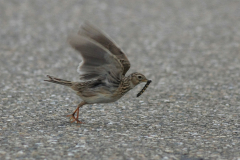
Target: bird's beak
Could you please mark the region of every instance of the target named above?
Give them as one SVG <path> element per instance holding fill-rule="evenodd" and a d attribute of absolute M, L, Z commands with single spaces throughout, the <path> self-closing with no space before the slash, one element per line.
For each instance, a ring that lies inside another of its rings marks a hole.
<path fill-rule="evenodd" d="M 148 82 L 150 80 L 146 79 L 141 82 Z"/>
<path fill-rule="evenodd" d="M 146 79 L 142 82 L 152 83 L 151 82 L 153 81 Z"/>

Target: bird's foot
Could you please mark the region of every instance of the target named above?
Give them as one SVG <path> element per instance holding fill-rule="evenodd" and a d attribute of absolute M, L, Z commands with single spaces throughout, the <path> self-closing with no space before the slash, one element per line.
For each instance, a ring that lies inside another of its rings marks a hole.
<path fill-rule="evenodd" d="M 71 118 L 70 119 L 71 123 L 75 122 L 75 121 L 80 124 L 84 124 L 84 122 L 79 121 L 77 116 L 76 118 L 74 115 L 75 114 L 70 114 L 72 115 L 68 115 L 66 116 Z"/>

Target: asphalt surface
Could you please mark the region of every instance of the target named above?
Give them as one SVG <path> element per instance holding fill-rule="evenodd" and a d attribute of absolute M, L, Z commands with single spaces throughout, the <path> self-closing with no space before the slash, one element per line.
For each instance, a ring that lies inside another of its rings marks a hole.
<path fill-rule="evenodd" d="M 203 0 L 199 1 L 187 0 L 170 1 L 166 0 L 119 0 L 115 1 L 109 0 L 97 1 L 89 0 L 85 1 L 69 0 L 0 0 L 0 159 L 147 159 L 187 159 L 191 160 L 204 159 L 240 159 L 240 78 L 240 2 L 236 0 Z M 136 96 L 144 84 L 138 86 L 115 103 L 87 105 L 80 110 L 80 119 L 86 123 L 80 126 L 70 122 L 66 115 L 72 113 L 81 100 L 70 90 L 62 86 L 43 82 L 47 74 L 64 79 L 77 81 L 79 77 L 76 70 L 81 58 L 67 43 L 67 36 L 72 33 L 76 33 L 80 25 L 86 19 L 103 30 L 126 52 L 132 66 L 128 74 L 135 71 L 145 74 L 152 82 L 146 92 L 138 98 Z"/>

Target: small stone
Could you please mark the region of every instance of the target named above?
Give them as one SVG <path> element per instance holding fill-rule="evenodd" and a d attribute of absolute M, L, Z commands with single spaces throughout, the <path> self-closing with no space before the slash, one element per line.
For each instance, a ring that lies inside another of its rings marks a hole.
<path fill-rule="evenodd" d="M 74 156 L 74 154 L 70 152 L 69 151 L 68 156 Z"/>
<path fill-rule="evenodd" d="M 165 152 L 169 153 L 173 153 L 173 150 L 169 148 L 167 148 L 166 147 Z"/>

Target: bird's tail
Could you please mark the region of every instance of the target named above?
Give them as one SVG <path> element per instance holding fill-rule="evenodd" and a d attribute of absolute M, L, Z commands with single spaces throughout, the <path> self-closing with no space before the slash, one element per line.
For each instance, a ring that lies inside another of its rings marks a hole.
<path fill-rule="evenodd" d="M 73 85 L 71 81 L 69 81 L 57 78 L 47 75 L 47 77 L 50 79 L 46 80 L 43 81 L 45 81 L 59 84 L 71 87 Z"/>

